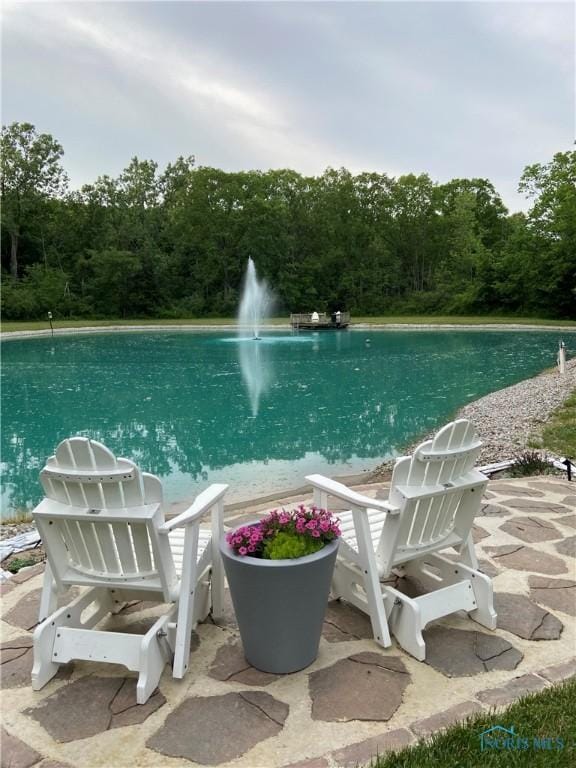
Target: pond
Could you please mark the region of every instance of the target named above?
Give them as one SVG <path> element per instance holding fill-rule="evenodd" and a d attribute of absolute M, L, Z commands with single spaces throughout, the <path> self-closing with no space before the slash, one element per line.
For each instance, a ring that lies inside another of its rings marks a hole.
<path fill-rule="evenodd" d="M 260 341 L 237 338 L 233 332 L 160 332 L 71 335 L 7 341 L 2 344 L 2 509 L 5 516 L 34 505 L 42 496 L 37 474 L 60 440 L 77 433 L 102 441 L 118 455 L 128 457 L 163 479 L 167 502 L 189 499 L 213 481 L 231 483 L 230 500 L 240 500 L 303 484 L 305 473 L 351 474 L 374 467 L 383 459 L 397 455 L 407 443 L 447 421 L 460 406 L 485 394 L 521 380 L 555 364 L 559 332 L 437 331 L 352 331 L 309 333 L 266 333 Z"/>

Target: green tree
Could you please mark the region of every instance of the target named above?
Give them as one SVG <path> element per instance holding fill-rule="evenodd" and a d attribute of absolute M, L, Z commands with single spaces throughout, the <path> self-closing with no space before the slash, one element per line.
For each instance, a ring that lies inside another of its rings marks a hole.
<path fill-rule="evenodd" d="M 537 258 L 536 268 L 538 291 L 538 308 L 542 311 L 556 313 L 560 316 L 576 317 L 576 151 L 555 154 L 552 161 L 546 164 L 534 164 L 526 168 L 520 181 L 519 190 L 534 199 L 534 204 L 528 215 L 528 225 L 536 246 Z"/>
<path fill-rule="evenodd" d="M 62 196 L 67 186 L 67 177 L 60 163 L 63 152 L 61 145 L 49 134 L 38 134 L 34 126 L 29 123 L 15 123 L 3 127 L 1 137 L 2 162 L 1 187 L 2 223 L 10 237 L 10 272 L 13 278 L 17 279 L 19 275 L 19 244 L 24 231 L 31 228 L 34 217 L 38 215 L 46 198 Z"/>

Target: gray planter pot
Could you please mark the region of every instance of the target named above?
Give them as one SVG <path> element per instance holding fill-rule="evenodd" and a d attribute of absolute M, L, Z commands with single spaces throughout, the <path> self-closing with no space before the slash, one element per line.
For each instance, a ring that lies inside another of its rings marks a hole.
<path fill-rule="evenodd" d="M 246 660 L 257 669 L 271 673 L 291 673 L 304 668 L 316 660 L 339 540 L 335 539 L 318 552 L 301 558 L 281 560 L 269 560 L 237 556 L 224 539 L 220 544 L 225 570 L 238 623 Z"/>

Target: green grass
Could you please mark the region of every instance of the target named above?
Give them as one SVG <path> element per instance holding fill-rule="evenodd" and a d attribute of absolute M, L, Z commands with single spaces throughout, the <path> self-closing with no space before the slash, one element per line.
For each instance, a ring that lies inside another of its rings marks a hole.
<path fill-rule="evenodd" d="M 564 684 L 552 687 L 534 695 L 525 697 L 498 713 L 494 711 L 479 713 L 417 745 L 374 759 L 371 765 L 375 768 L 547 768 L 565 768 L 576 766 L 576 678 Z M 528 749 L 481 749 L 480 733 L 496 725 L 513 730 L 517 737 L 528 740 Z M 563 739 L 563 749 L 539 749 L 534 746 L 534 738 Z"/>
<path fill-rule="evenodd" d="M 14 574 L 17 573 L 20 569 L 34 565 L 38 562 L 36 558 L 32 557 L 16 557 L 11 560 L 6 567 L 8 571 Z"/>
<path fill-rule="evenodd" d="M 477 316 L 380 316 L 378 317 L 353 317 L 353 326 L 357 324 L 380 325 L 396 324 L 455 325 L 499 325 L 514 324 L 523 325 L 576 327 L 576 321 L 566 321 L 532 318 Z M 208 325 L 217 327 L 223 325 L 235 325 L 236 318 L 172 319 L 152 319 L 148 319 L 92 320 L 88 319 L 74 320 L 54 320 L 53 324 L 56 329 L 94 326 L 98 327 L 139 325 L 152 326 L 162 325 L 173 326 L 189 326 Z M 49 323 L 45 320 L 40 321 L 4 322 L 0 326 L 3 332 L 34 330 L 49 330 Z M 286 325 L 289 321 L 289 315 L 268 320 L 267 324 Z"/>
<path fill-rule="evenodd" d="M 92 320 L 88 319 L 68 320 L 53 320 L 54 329 L 92 327 L 125 326 L 141 325 L 146 326 L 156 326 L 160 325 L 173 326 L 183 326 L 208 325 L 219 326 L 237 323 L 235 318 L 180 319 L 151 319 L 120 319 Z M 41 321 L 7 322 L 2 322 L 0 329 L 4 332 L 34 330 L 50 330 L 48 321 Z M 278 323 L 280 320 L 271 320 L 272 323 Z"/>
<path fill-rule="evenodd" d="M 576 461 L 576 389 L 558 410 L 554 412 L 543 429 L 541 441 L 542 447 L 549 450 L 557 455 L 566 456 Z"/>
<path fill-rule="evenodd" d="M 527 318 L 496 316 L 439 316 L 415 315 L 413 316 L 390 316 L 368 317 L 353 317 L 353 324 L 365 323 L 370 324 L 420 324 L 443 325 L 447 324 L 456 325 L 524 325 L 576 327 L 576 321 L 543 319 L 539 318 Z"/>

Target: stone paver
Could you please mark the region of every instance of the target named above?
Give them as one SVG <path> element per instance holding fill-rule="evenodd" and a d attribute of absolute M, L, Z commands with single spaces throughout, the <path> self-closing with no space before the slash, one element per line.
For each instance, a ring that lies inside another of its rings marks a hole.
<path fill-rule="evenodd" d="M 38 623 L 38 617 L 41 589 L 35 589 L 24 596 L 19 602 L 3 615 L 3 619 L 9 623 L 22 629 L 29 630 L 33 629 Z"/>
<path fill-rule="evenodd" d="M 571 511 L 560 504 L 549 501 L 544 501 L 535 499 L 523 498 L 512 498 L 503 502 L 507 507 L 516 509 L 527 514 L 556 513 L 558 514 Z"/>
<path fill-rule="evenodd" d="M 528 486 L 548 493 L 560 494 L 565 492 L 569 492 L 573 490 L 570 483 L 566 481 L 557 479 L 555 482 L 541 481 L 528 481 Z"/>
<path fill-rule="evenodd" d="M 513 545 L 503 545 L 505 546 L 486 547 L 485 552 L 498 562 L 499 565 L 512 569 L 554 575 L 558 575 L 567 573 L 568 569 L 564 561 L 557 557 L 530 547 Z"/>
<path fill-rule="evenodd" d="M 37 752 L 19 739 L 2 728 L 1 749 L 1 764 L 2 768 L 29 768 L 37 763 L 42 759 L 42 755 Z"/>
<path fill-rule="evenodd" d="M 522 653 L 506 640 L 498 636 L 470 630 L 460 630 L 442 626 L 432 626 L 423 632 L 426 645 L 426 663 L 448 677 L 457 677 L 470 676 L 495 669 L 506 670 L 515 669 L 523 658 Z"/>
<path fill-rule="evenodd" d="M 355 768 L 368 763 L 378 755 L 382 755 L 389 751 L 401 749 L 415 741 L 412 735 L 407 729 L 396 729 L 368 739 L 355 743 L 331 753 L 330 756 L 338 768 Z"/>
<path fill-rule="evenodd" d="M 11 577 L 11 581 L 15 584 L 23 583 L 40 574 L 44 572 L 44 563 L 39 563 L 35 565 L 27 568 L 25 568 L 20 570 L 15 574 Z"/>
<path fill-rule="evenodd" d="M 576 536 L 572 536 L 563 540 L 562 542 L 555 544 L 555 549 L 561 554 L 569 557 L 576 558 Z"/>
<path fill-rule="evenodd" d="M 131 678 L 86 676 L 60 689 L 36 706 L 25 710 L 25 713 L 41 724 L 55 740 L 63 743 L 90 737 L 113 728 L 140 723 L 166 702 L 165 698 L 159 691 L 155 692 L 144 705 L 136 705 L 136 678 Z"/>
<path fill-rule="evenodd" d="M 33 663 L 33 642 L 32 635 L 24 635 L 5 642 L 0 647 L 0 662 L 2 666 L 2 687 L 7 689 L 31 685 L 31 675 Z M 60 667 L 55 679 L 60 680 L 68 679 L 74 670 L 73 662 Z"/>
<path fill-rule="evenodd" d="M 4 642 L 0 647 L 0 660 L 2 672 L 2 688 L 13 688 L 22 685 L 29 685 L 31 680 L 32 658 L 32 650 L 33 644 L 31 635 L 23 635 L 12 640 Z"/>
<path fill-rule="evenodd" d="M 282 676 L 257 670 L 246 661 L 240 639 L 233 637 L 227 643 L 219 648 L 208 674 L 215 679 L 223 681 L 232 681 L 246 685 L 265 686 L 279 679 Z"/>
<path fill-rule="evenodd" d="M 570 495 L 565 497 L 564 497 L 561 502 L 564 505 L 571 507 L 576 507 L 576 495 Z"/>
<path fill-rule="evenodd" d="M 548 686 L 546 681 L 532 674 L 528 674 L 511 680 L 503 686 L 484 690 L 477 694 L 477 698 L 485 704 L 492 706 L 499 706 L 506 705 L 525 695 L 539 691 Z"/>
<path fill-rule="evenodd" d="M 45 760 L 37 765 L 37 768 L 75 768 L 68 763 L 64 763 L 59 761 L 49 760 Z"/>
<path fill-rule="evenodd" d="M 282 768 L 328 768 L 329 764 L 326 758 L 313 758 L 312 759 L 299 761 L 296 763 L 290 763 Z"/>
<path fill-rule="evenodd" d="M 465 701 L 435 715 L 415 722 L 411 724 L 411 730 L 420 738 L 424 737 L 430 734 L 446 728 L 474 713 L 483 709 L 478 702 L 470 701 Z"/>
<path fill-rule="evenodd" d="M 494 597 L 494 605 L 497 615 L 497 626 L 527 640 L 554 640 L 559 638 L 564 627 L 560 620 L 534 603 L 527 596 L 508 593 L 496 593 Z"/>
<path fill-rule="evenodd" d="M 499 517 L 508 516 L 512 513 L 503 507 L 493 503 L 489 503 L 487 504 L 483 504 L 481 508 L 478 516 L 495 517 Z"/>
<path fill-rule="evenodd" d="M 535 498 L 540 498 L 544 496 L 544 493 L 536 489 L 531 488 L 527 486 L 519 486 L 512 484 L 508 484 L 504 482 L 495 481 L 495 482 L 490 483 L 490 489 L 497 494 L 507 496 L 511 495 Z"/>
<path fill-rule="evenodd" d="M 21 600 L 3 615 L 2 618 L 9 623 L 22 629 L 31 630 L 38 624 L 38 620 L 41 592 L 41 587 L 26 593 Z M 58 606 L 66 605 L 79 595 L 79 590 L 75 587 L 71 587 L 66 593 L 59 597 Z M 11 581 L 15 579 L 17 575 Z"/>
<path fill-rule="evenodd" d="M 330 642 L 340 642 L 361 639 L 369 639 L 373 637 L 371 625 L 368 615 L 360 611 L 354 607 L 342 601 L 333 600 L 329 602 L 326 613 L 322 633 L 323 637 Z"/>
<path fill-rule="evenodd" d="M 532 517 L 518 517 L 504 523 L 500 527 L 501 530 L 527 543 L 534 543 L 562 538 L 562 534 L 551 522 Z"/>
<path fill-rule="evenodd" d="M 474 525 L 472 530 L 473 538 L 473 542 L 476 543 L 490 536 L 489 532 L 477 525 Z"/>
<path fill-rule="evenodd" d="M 147 746 L 164 755 L 183 758 L 205 765 L 216 765 L 236 759 L 263 740 L 278 734 L 282 729 L 289 710 L 288 706 L 265 692 L 247 691 L 220 696 L 189 698 L 180 704 L 167 718 L 164 724 L 147 742 Z"/>
<path fill-rule="evenodd" d="M 576 528 L 576 514 L 574 515 L 565 515 L 559 518 L 555 518 L 555 522 L 572 527 L 572 528 Z"/>
<path fill-rule="evenodd" d="M 530 588 L 530 596 L 539 603 L 572 616 L 576 616 L 576 581 L 564 579 L 551 579 L 533 575 L 529 577 L 528 583 Z"/>
<path fill-rule="evenodd" d="M 485 559 L 478 559 L 478 567 L 481 572 L 492 578 L 496 577 L 500 572 L 500 571 L 494 564 L 489 561 Z"/>
<path fill-rule="evenodd" d="M 341 660 L 330 666 L 309 674 L 309 687 L 312 704 L 312 716 L 313 720 L 334 721 L 364 720 L 375 721 L 389 720 L 401 704 L 404 691 L 411 679 L 402 660 L 398 657 L 369 652 L 364 652 Z M 382 696 L 382 691 L 386 691 L 386 695 Z"/>
<path fill-rule="evenodd" d="M 572 659 L 572 660 L 558 665 L 554 665 L 538 672 L 538 674 L 553 683 L 559 682 L 576 676 L 576 659 Z"/>

